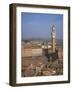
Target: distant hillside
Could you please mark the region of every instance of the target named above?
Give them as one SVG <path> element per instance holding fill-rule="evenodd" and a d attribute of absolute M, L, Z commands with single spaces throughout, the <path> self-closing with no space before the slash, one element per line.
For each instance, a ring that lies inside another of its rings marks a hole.
<path fill-rule="evenodd" d="M 29 39 L 24 39 L 21 41 L 45 41 L 45 40 L 49 41 L 51 39 L 49 38 L 27 38 Z"/>
<path fill-rule="evenodd" d="M 25 42 L 34 41 L 41 41 L 42 43 L 42 41 L 46 42 L 44 41 L 51 42 L 51 38 L 46 39 L 48 38 L 45 39 L 44 37 L 44 39 L 40 38 L 42 39 L 38 38 L 40 39 L 35 39 L 31 38 L 33 39 L 29 39 L 21 40 Z M 58 47 L 63 47 L 63 40 L 61 39 L 57 39 L 57 43 Z"/>

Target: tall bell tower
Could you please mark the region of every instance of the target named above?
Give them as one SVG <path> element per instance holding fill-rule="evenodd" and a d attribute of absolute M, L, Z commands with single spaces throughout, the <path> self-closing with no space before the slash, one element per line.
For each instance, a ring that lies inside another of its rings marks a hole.
<path fill-rule="evenodd" d="M 54 24 L 52 27 L 51 37 L 52 41 L 52 52 L 55 52 L 56 46 L 56 28 Z"/>

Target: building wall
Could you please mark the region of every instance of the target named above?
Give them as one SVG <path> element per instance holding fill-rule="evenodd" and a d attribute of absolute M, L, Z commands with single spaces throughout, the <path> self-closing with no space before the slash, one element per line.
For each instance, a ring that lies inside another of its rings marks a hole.
<path fill-rule="evenodd" d="M 42 48 L 37 48 L 39 49 L 32 49 L 32 55 L 35 56 L 42 56 Z"/>
<path fill-rule="evenodd" d="M 37 56 L 42 56 L 42 48 L 35 48 L 37 49 L 33 48 L 34 49 L 30 48 L 23 48 L 23 46 L 21 52 L 22 50 L 22 55 L 21 53 L 22 57 L 26 57 Z"/>
<path fill-rule="evenodd" d="M 26 48 L 28 49 L 24 49 L 23 57 L 28 57 L 32 56 L 32 49 L 30 48 Z"/>

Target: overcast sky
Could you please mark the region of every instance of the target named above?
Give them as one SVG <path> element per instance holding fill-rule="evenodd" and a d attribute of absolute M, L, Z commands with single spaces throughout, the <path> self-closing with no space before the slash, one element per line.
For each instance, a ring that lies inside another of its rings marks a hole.
<path fill-rule="evenodd" d="M 32 13 L 26 13 L 22 12 L 21 15 L 21 33 L 22 39 L 33 39 L 31 38 L 35 39 L 33 38 L 37 39 L 41 38 L 39 39 L 43 38 L 41 39 L 45 38 L 43 39 L 47 38 L 45 39 L 50 38 L 51 38 L 52 25 L 55 25 L 56 27 L 57 38 L 59 39 L 63 39 L 63 15 L 61 14 L 46 14 Z"/>

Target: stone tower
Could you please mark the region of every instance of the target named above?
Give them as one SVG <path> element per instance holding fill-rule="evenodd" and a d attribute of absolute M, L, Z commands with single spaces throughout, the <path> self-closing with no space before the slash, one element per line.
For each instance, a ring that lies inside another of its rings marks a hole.
<path fill-rule="evenodd" d="M 55 52 L 56 46 L 56 28 L 54 24 L 52 27 L 51 37 L 52 41 L 52 52 Z"/>

